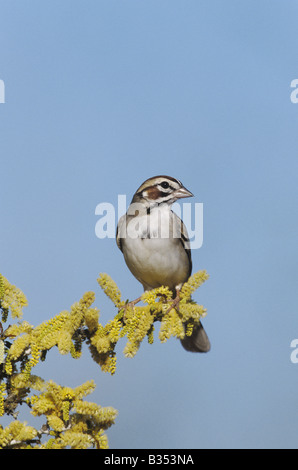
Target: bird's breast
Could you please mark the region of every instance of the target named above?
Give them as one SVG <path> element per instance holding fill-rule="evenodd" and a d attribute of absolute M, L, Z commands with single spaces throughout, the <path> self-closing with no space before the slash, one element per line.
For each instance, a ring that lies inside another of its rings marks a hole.
<path fill-rule="evenodd" d="M 179 235 L 174 236 L 173 227 L 174 218 L 169 213 L 162 217 L 158 213 L 132 218 L 127 225 L 127 231 L 126 238 L 122 241 L 123 251 L 126 263 L 133 274 L 141 283 L 149 288 L 153 288 L 165 285 L 173 289 L 178 285 L 186 281 L 189 275 L 190 267 L 190 262 Z"/>

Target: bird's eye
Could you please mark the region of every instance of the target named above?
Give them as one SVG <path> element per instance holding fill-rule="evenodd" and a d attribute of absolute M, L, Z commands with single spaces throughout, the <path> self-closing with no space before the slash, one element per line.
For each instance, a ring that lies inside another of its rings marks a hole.
<path fill-rule="evenodd" d="M 169 183 L 167 181 L 163 181 L 161 184 L 161 186 L 165 189 L 169 188 Z"/>

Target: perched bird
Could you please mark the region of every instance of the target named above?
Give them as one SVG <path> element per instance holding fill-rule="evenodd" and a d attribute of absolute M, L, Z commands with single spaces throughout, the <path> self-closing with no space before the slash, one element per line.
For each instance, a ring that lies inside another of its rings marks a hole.
<path fill-rule="evenodd" d="M 134 195 L 126 214 L 120 218 L 117 228 L 116 239 L 118 247 L 123 253 L 126 264 L 136 279 L 142 284 L 145 291 L 162 286 L 168 286 L 173 292 L 174 297 L 172 307 L 179 304 L 179 296 L 181 287 L 188 279 L 191 274 L 192 266 L 190 245 L 186 228 L 182 221 L 171 209 L 172 204 L 179 199 L 193 196 L 193 194 L 184 187 L 180 181 L 172 177 L 162 175 L 149 178 L 138 188 Z M 210 348 L 210 343 L 207 335 L 201 323 L 194 328 L 192 335 L 181 340 L 182 345 L 186 350 L 194 352 L 207 352 Z"/>

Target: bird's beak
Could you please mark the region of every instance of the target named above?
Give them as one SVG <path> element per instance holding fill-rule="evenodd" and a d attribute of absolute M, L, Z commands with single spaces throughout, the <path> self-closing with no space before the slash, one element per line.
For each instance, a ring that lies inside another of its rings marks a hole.
<path fill-rule="evenodd" d="M 181 187 L 175 191 L 175 196 L 177 199 L 182 198 L 193 197 L 194 195 L 184 187 Z"/>

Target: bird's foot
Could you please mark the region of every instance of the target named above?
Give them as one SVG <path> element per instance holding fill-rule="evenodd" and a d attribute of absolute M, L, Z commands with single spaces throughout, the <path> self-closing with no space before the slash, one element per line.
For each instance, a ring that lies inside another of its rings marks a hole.
<path fill-rule="evenodd" d="M 127 310 L 131 308 L 133 309 L 136 304 L 141 301 L 142 297 L 141 295 L 140 297 L 132 301 L 126 303 L 120 310 L 124 310 L 122 318 L 125 324 Z"/>
<path fill-rule="evenodd" d="M 172 309 L 176 309 L 178 305 L 179 308 L 180 298 L 180 290 L 177 290 L 177 293 L 175 299 L 173 299 L 171 304 L 167 311 L 166 312 L 167 315 Z"/>

